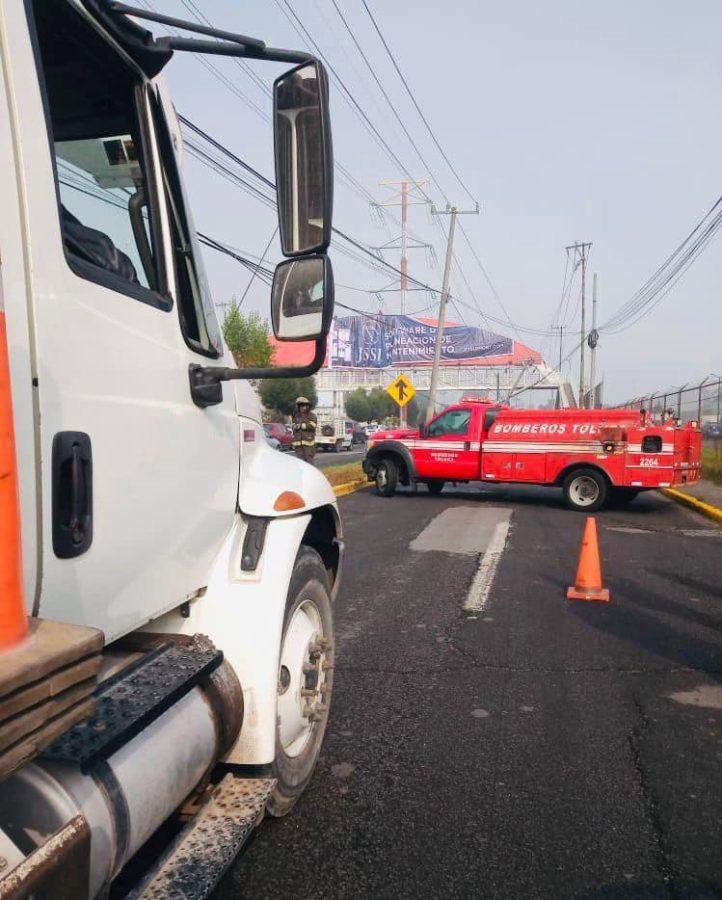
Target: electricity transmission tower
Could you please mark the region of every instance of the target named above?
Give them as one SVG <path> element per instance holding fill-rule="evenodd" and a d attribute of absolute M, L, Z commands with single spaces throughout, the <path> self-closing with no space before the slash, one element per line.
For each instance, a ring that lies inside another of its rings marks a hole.
<path fill-rule="evenodd" d="M 401 207 L 401 234 L 385 244 L 374 249 L 381 252 L 393 249 L 401 250 L 400 271 L 400 311 L 402 315 L 406 313 L 407 294 L 409 290 L 408 285 L 408 250 L 415 249 L 424 249 L 433 256 L 433 248 L 430 244 L 422 243 L 414 239 L 410 240 L 407 227 L 408 219 L 408 206 L 413 205 L 427 205 L 428 201 L 422 190 L 429 181 L 391 180 L 382 180 L 380 186 L 393 189 L 393 195 L 387 200 L 378 204 L 379 207 Z"/>

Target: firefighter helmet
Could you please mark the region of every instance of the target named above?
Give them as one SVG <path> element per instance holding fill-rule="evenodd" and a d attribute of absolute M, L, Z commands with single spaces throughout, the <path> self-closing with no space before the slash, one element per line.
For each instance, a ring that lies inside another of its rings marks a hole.
<path fill-rule="evenodd" d="M 310 405 L 310 402 L 306 397 L 300 396 L 298 397 L 297 397 L 295 402 L 297 406 L 302 405 Z"/>

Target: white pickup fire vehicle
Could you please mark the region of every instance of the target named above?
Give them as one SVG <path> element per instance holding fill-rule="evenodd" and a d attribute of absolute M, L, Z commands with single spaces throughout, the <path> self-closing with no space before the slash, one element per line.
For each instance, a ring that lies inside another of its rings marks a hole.
<path fill-rule="evenodd" d="M 521 410 L 474 398 L 467 398 L 445 410 L 419 429 L 376 432 L 369 440 L 363 468 L 381 496 L 392 496 L 398 483 L 424 482 L 432 493 L 439 493 L 447 482 L 519 482 L 561 487 L 568 507 L 589 512 L 602 508 L 608 501 L 629 502 L 641 491 L 698 481 L 700 472 L 701 432 L 696 421 L 680 428 L 673 420 L 656 424 L 638 410 L 610 409 Z"/>
<path fill-rule="evenodd" d="M 309 54 L 268 48 L 262 41 L 105 0 L 0 0 L 0 326 L 0 897 L 73 898 L 106 896 L 118 879 L 132 882 L 132 859 L 167 820 L 188 822 L 166 855 L 153 861 L 134 897 L 206 897 L 265 810 L 280 816 L 289 811 L 312 777 L 329 714 L 334 660 L 332 602 L 338 590 L 343 544 L 335 497 L 326 479 L 311 466 L 273 451 L 265 441 L 259 405 L 249 379 L 311 375 L 324 359 L 333 305 L 333 277 L 326 251 L 331 236 L 332 156 L 326 72 Z M 285 64 L 273 87 L 276 180 L 282 253 L 272 290 L 271 317 L 277 339 L 315 341 L 314 362 L 296 369 L 238 369 L 223 344 L 182 179 L 182 139 L 161 69 L 182 50 Z"/>

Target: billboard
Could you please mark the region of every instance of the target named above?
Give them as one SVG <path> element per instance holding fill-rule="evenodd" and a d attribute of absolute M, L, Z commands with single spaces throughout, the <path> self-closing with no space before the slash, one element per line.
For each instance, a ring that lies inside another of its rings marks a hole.
<path fill-rule="evenodd" d="M 397 365 L 407 365 L 433 362 L 437 327 L 409 316 L 380 314 L 376 316 L 349 316 L 334 319 L 329 338 L 329 364 L 333 367 L 358 367 L 381 368 Z M 514 350 L 512 339 L 482 328 L 451 324 L 443 329 L 441 348 L 441 362 L 453 362 L 512 354 Z"/>

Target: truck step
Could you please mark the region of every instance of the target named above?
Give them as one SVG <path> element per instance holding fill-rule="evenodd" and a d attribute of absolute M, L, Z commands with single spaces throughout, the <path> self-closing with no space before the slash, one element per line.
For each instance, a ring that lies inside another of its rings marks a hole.
<path fill-rule="evenodd" d="M 240 778 L 231 773 L 226 775 L 211 793 L 208 799 L 143 881 L 125 900 L 202 900 L 210 895 L 253 831 L 263 817 L 267 801 L 276 784 L 273 778 Z"/>
<path fill-rule="evenodd" d="M 108 758 L 122 746 L 128 742 L 217 668 L 223 660 L 223 654 L 212 646 L 208 640 L 199 636 L 197 641 L 186 643 L 164 641 L 130 665 L 98 685 L 95 692 L 96 710 L 92 716 L 74 726 L 43 751 L 43 759 L 79 764 L 82 773 L 87 773 L 99 762 Z"/>
<path fill-rule="evenodd" d="M 91 714 L 94 709 L 93 692 L 100 667 L 103 636 L 99 630 L 33 618 L 30 622 L 29 636 L 17 648 L 0 655 L 0 780 L 34 757 L 66 730 Z"/>

